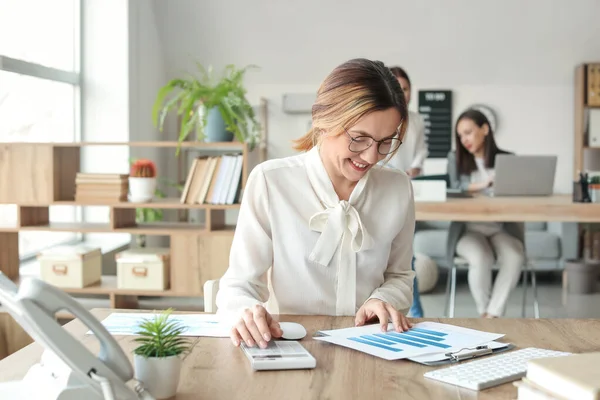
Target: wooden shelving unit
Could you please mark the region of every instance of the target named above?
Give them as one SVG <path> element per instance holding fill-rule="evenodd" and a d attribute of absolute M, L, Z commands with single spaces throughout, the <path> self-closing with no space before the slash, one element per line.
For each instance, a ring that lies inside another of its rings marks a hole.
<path fill-rule="evenodd" d="M 586 154 L 596 157 L 600 157 L 600 147 L 590 147 L 586 136 L 586 124 L 588 116 L 587 111 L 591 109 L 599 109 L 600 105 L 588 104 L 587 87 L 587 72 L 589 64 L 600 64 L 600 62 L 582 64 L 577 67 L 575 72 L 574 109 L 574 165 L 573 172 L 575 181 L 579 181 L 578 171 L 584 172 L 586 163 Z"/>
<path fill-rule="evenodd" d="M 17 222 L 15 226 L 0 226 L 0 270 L 16 282 L 20 281 L 18 237 L 20 231 L 80 232 L 85 233 L 108 232 L 168 236 L 170 240 L 171 259 L 170 288 L 165 291 L 118 290 L 115 276 L 104 276 L 101 283 L 81 289 L 65 289 L 67 293 L 109 296 L 112 307 L 136 308 L 138 296 L 186 297 L 202 295 L 203 285 L 206 280 L 220 278 L 227 268 L 230 248 L 235 227 L 225 225 L 225 212 L 237 209 L 239 205 L 182 204 L 178 198 L 157 199 L 146 203 L 116 202 L 112 203 L 92 202 L 75 202 L 75 178 L 80 169 L 81 148 L 92 146 L 115 146 L 173 148 L 178 146 L 178 142 L 94 142 L 75 143 L 0 143 L 0 204 L 15 204 L 17 208 Z M 243 191 L 249 173 L 256 164 L 264 160 L 264 146 L 258 145 L 252 150 L 247 144 L 233 142 L 225 143 L 183 142 L 182 147 L 201 152 L 241 153 L 244 158 L 241 183 Z M 108 223 L 57 223 L 49 221 L 49 209 L 53 206 L 108 206 L 110 216 Z M 204 223 L 174 222 L 139 224 L 135 222 L 136 208 L 150 208 L 188 210 L 194 209 L 205 213 Z"/>

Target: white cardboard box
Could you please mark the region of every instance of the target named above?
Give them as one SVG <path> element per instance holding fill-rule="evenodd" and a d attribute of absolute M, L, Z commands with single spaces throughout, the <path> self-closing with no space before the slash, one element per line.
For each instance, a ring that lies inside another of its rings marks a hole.
<path fill-rule="evenodd" d="M 81 288 L 89 286 L 101 281 L 102 257 L 101 248 L 83 245 L 74 245 L 72 246 L 60 246 L 43 251 L 38 254 L 37 258 L 40 264 L 40 274 L 42 280 L 58 287 L 69 288 Z"/>
<path fill-rule="evenodd" d="M 170 261 L 169 253 L 169 249 L 161 248 L 140 248 L 136 249 L 131 249 L 121 252 L 116 255 L 117 270 L 117 287 L 120 289 L 145 290 L 166 290 L 169 286 Z"/>

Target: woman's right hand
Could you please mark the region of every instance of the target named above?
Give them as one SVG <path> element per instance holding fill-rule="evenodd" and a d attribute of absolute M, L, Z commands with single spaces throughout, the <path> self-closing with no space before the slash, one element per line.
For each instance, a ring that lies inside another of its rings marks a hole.
<path fill-rule="evenodd" d="M 246 309 L 237 323 L 231 328 L 230 336 L 232 341 L 235 346 L 239 346 L 242 340 L 244 341 L 247 346 L 252 347 L 257 344 L 262 348 L 267 348 L 267 342 L 273 338 L 280 338 L 283 333 L 278 322 L 270 315 L 262 305 L 256 305 L 251 308 Z"/>
<path fill-rule="evenodd" d="M 493 178 L 489 178 L 484 181 L 470 184 L 468 190 L 472 192 L 477 192 L 482 191 L 488 188 L 489 187 L 493 186 Z"/>

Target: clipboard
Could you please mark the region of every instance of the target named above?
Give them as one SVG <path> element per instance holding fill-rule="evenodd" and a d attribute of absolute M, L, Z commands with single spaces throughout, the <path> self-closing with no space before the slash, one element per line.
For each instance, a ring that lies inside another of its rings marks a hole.
<path fill-rule="evenodd" d="M 441 353 L 409 358 L 408 360 L 424 365 L 431 366 L 438 366 L 459 363 L 459 362 L 501 353 L 515 348 L 515 345 L 510 343 L 490 342 L 490 343 L 472 348 L 464 349 L 451 353 Z"/>

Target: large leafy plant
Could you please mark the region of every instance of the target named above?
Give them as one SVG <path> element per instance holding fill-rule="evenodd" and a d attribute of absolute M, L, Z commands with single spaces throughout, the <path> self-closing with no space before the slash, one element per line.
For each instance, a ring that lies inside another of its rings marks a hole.
<path fill-rule="evenodd" d="M 159 90 L 154 105 L 152 114 L 154 123 L 162 133 L 167 114 L 172 110 L 176 110 L 181 119 L 178 142 L 183 142 L 193 131 L 197 131 L 197 139 L 201 141 L 204 137 L 204 129 L 207 124 L 208 110 L 217 107 L 228 129 L 239 141 L 248 143 L 253 147 L 256 143 L 260 129 L 254 111 L 246 97 L 246 90 L 243 84 L 244 75 L 251 68 L 256 67 L 251 65 L 238 70 L 234 65 L 227 65 L 220 77 L 215 78 L 212 67 L 206 68 L 197 62 L 198 76 L 189 74 L 187 78 L 171 80 Z M 180 150 L 178 146 L 177 155 Z"/>
<path fill-rule="evenodd" d="M 179 322 L 170 320 L 169 317 L 173 310 L 169 309 L 157 315 L 152 319 L 145 319 L 140 325 L 136 333 L 139 337 L 134 340 L 140 344 L 134 351 L 135 354 L 148 358 L 151 357 L 161 358 L 180 355 L 189 349 L 189 343 L 187 339 L 181 336 L 185 328 Z"/>

